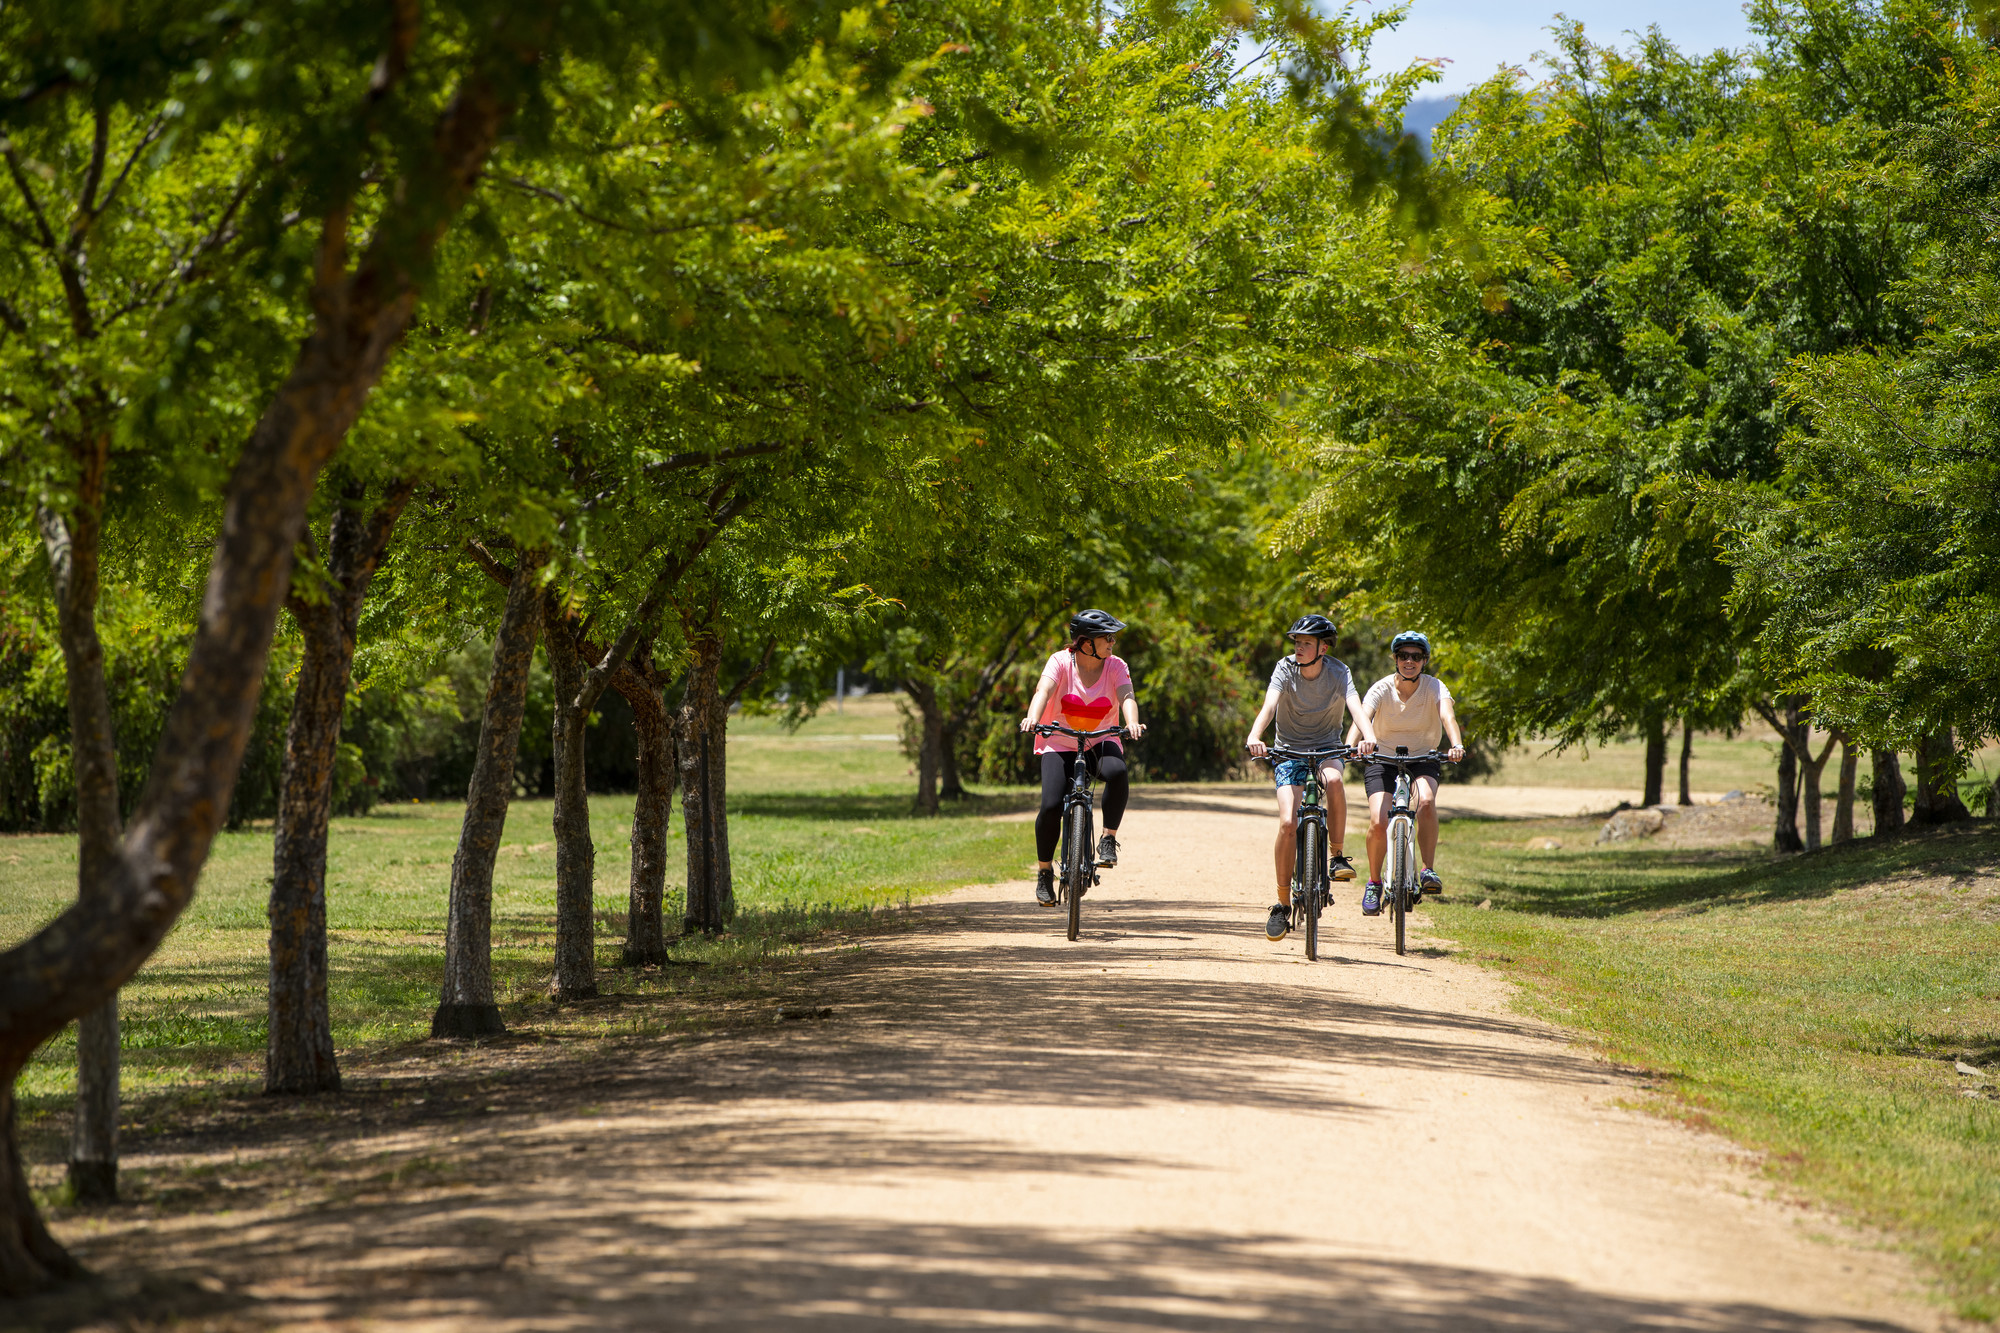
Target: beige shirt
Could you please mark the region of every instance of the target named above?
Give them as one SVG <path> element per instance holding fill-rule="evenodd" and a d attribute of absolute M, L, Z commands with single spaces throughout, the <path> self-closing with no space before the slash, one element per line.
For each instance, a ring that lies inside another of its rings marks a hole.
<path fill-rule="evenodd" d="M 1428 753 L 1438 745 L 1442 732 L 1441 705 L 1452 697 L 1442 682 L 1427 674 L 1419 674 L 1416 688 L 1406 701 L 1396 689 L 1396 676 L 1392 674 L 1380 679 L 1369 689 L 1362 702 L 1362 712 L 1370 718 L 1382 750 L 1392 754 L 1397 746 L 1405 746 L 1411 754 Z"/>

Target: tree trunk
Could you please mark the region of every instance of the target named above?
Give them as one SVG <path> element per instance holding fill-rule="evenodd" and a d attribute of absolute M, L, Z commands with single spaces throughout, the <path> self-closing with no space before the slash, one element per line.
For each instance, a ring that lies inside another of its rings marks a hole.
<path fill-rule="evenodd" d="M 940 728 L 939 757 L 941 779 L 940 798 L 946 800 L 964 800 L 968 794 L 961 780 L 957 752 L 959 726 L 943 724 Z"/>
<path fill-rule="evenodd" d="M 1919 738 L 1916 749 L 1917 791 L 1910 822 L 1914 826 L 1940 825 L 1971 819 L 1970 812 L 1958 795 L 1954 762 L 1956 757 L 1952 729 L 1948 727 Z"/>
<path fill-rule="evenodd" d="M 1690 769 L 1693 724 L 1691 720 L 1684 718 L 1682 722 L 1682 739 L 1679 756 L 1678 777 L 1678 805 L 1683 806 L 1691 806 Z"/>
<path fill-rule="evenodd" d="M 718 631 L 697 640 L 680 711 L 680 743 L 679 760 L 687 850 L 687 884 L 683 926 L 684 933 L 716 933 L 725 928 L 734 911 L 727 836 L 726 792 L 722 776 L 725 759 L 725 739 L 720 733 L 727 722 L 718 683 L 722 651 L 722 638 Z"/>
<path fill-rule="evenodd" d="M 549 991 L 551 999 L 562 1001 L 584 1000 L 599 994 L 595 979 L 594 848 L 590 827 L 585 765 L 588 721 L 596 698 L 586 693 L 587 670 L 566 615 L 552 596 L 545 595 L 543 606 L 546 652 L 554 688 L 552 753 L 555 775 L 553 826 L 556 858 L 556 903 L 554 969 Z"/>
<path fill-rule="evenodd" d="M 1882 836 L 1899 832 L 1905 824 L 1905 802 L 1907 788 L 1901 772 L 1899 756 L 1892 750 L 1872 750 L 1871 755 L 1873 836 Z"/>
<path fill-rule="evenodd" d="M 1664 777 L 1667 759 L 1667 729 L 1665 718 L 1652 718 L 1646 724 L 1645 745 L 1644 787 L 1641 805 L 1649 807 L 1661 805 L 1664 798 Z"/>
<path fill-rule="evenodd" d="M 517 751 L 540 616 L 541 593 L 534 576 L 542 563 L 539 553 L 524 553 L 511 581 L 493 652 L 493 664 L 460 838 L 452 869 L 445 946 L 445 972 L 441 1000 L 430 1029 L 434 1037 L 481 1037 L 506 1031 L 494 998 L 491 974 L 491 909 L 493 873 L 514 788 Z"/>
<path fill-rule="evenodd" d="M 265 1091 L 305 1094 L 339 1090 L 340 1077 L 332 1042 L 328 996 L 325 878 L 328 830 L 344 703 L 350 680 L 361 606 L 413 484 L 392 482 L 372 516 L 361 512 L 362 487 L 349 486 L 330 526 L 325 583 L 316 602 L 295 583 L 288 604 L 302 631 L 303 653 L 288 733 L 274 837 L 274 869 L 269 907 L 271 930 Z"/>
<path fill-rule="evenodd" d="M 614 676 L 613 685 L 632 707 L 637 735 L 637 791 L 634 805 L 627 933 L 621 962 L 626 967 L 657 966 L 667 961 L 663 918 L 667 847 L 672 801 L 678 775 L 673 720 L 665 707 L 662 692 L 644 661 L 635 660 Z"/>
<path fill-rule="evenodd" d="M 1785 854 L 1805 850 L 1798 828 L 1798 789 L 1797 780 L 1798 762 L 1791 738 L 1803 726 L 1799 722 L 1799 709 L 1795 702 L 1786 702 L 1777 774 L 1776 815 L 1774 833 L 1774 849 Z"/>
<path fill-rule="evenodd" d="M 66 517 L 44 509 L 39 516 L 58 612 L 58 626 L 64 657 L 78 823 L 78 903 L 87 909 L 98 904 L 100 888 L 117 855 L 121 833 L 116 747 L 95 617 L 100 591 L 101 509 L 108 469 L 109 435 L 100 432 L 86 439 L 75 453 L 78 470 L 75 508 Z M 74 1197 L 81 1203 L 108 1203 L 117 1199 L 117 1135 L 120 1098 L 120 1042 L 116 995 L 77 1019 L 78 1093 L 67 1173 Z"/>
<path fill-rule="evenodd" d="M 916 809 L 923 814 L 934 815 L 938 813 L 939 803 L 938 785 L 943 744 L 942 717 L 935 683 L 910 678 L 904 682 L 906 690 L 919 711 L 920 727 L 919 756 L 919 778 Z"/>
<path fill-rule="evenodd" d="M 83 1276 L 84 1269 L 50 1236 L 33 1202 L 25 1166 L 20 1158 L 17 1145 L 15 1091 L 11 1078 L 0 1085 L 0 1183 L 0 1292 L 21 1296 L 57 1282 Z"/>
<path fill-rule="evenodd" d="M 1789 742 L 1796 750 L 1800 780 L 1803 791 L 1806 815 L 1806 851 L 1817 850 L 1822 844 L 1822 782 L 1824 769 L 1838 737 L 1831 732 L 1816 757 L 1811 750 L 1811 728 L 1809 723 L 1801 720 L 1790 729 Z M 1795 708 L 1787 716 L 1798 717 L 1798 712 Z"/>
<path fill-rule="evenodd" d="M 1859 752 L 1844 735 L 1841 739 L 1841 758 L 1838 776 L 1838 789 L 1835 813 L 1829 842 L 1836 845 L 1854 839 L 1853 819 Z"/>
<path fill-rule="evenodd" d="M 12 1177 L 0 1185 L 0 1297 L 20 1296 L 72 1274 L 76 1267 L 42 1228 L 21 1172 L 14 1135 L 12 1084 L 32 1052 L 61 1026 L 106 1003 L 154 951 L 188 904 L 227 807 L 255 716 L 275 627 L 318 472 L 338 450 L 409 323 L 430 256 L 470 193 L 513 106 L 508 88 L 538 60 L 538 42 L 489 42 L 440 115 L 424 174 L 382 184 L 386 211 L 358 268 L 348 268 L 348 214 L 344 199 L 332 199 L 315 259 L 311 325 L 285 378 L 267 401 L 231 473 L 200 614 L 178 694 L 168 713 L 146 785 L 122 839 L 89 896 L 0 957 L 0 1136 L 0 1170 Z"/>

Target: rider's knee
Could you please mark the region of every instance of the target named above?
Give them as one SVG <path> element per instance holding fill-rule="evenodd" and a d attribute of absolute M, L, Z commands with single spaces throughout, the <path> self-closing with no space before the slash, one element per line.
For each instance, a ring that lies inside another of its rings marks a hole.
<path fill-rule="evenodd" d="M 1297 813 L 1280 815 L 1279 821 L 1281 831 L 1288 835 L 1295 834 L 1299 824 L 1299 818 Z"/>

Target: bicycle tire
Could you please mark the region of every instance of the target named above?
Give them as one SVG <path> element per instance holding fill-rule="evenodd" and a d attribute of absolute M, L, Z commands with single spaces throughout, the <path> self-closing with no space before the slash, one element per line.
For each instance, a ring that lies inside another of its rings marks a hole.
<path fill-rule="evenodd" d="M 1321 904 L 1319 875 L 1321 863 L 1320 848 L 1322 832 L 1317 824 L 1309 822 L 1299 828 L 1298 857 L 1299 874 L 1293 891 L 1295 902 L 1302 893 L 1305 936 L 1305 950 L 1308 961 L 1316 961 L 1318 952 L 1318 925 Z"/>
<path fill-rule="evenodd" d="M 1067 940 L 1074 941 L 1080 937 L 1080 903 L 1090 872 L 1089 840 L 1090 830 L 1089 810 L 1079 803 L 1072 807 L 1067 823 L 1066 836 L 1071 849 L 1065 860 L 1067 903 Z"/>
<path fill-rule="evenodd" d="M 1411 863 L 1415 857 L 1410 825 L 1407 820 L 1399 819 L 1392 823 L 1390 855 L 1392 912 L 1395 951 L 1400 957 L 1406 953 L 1406 925 L 1410 904 Z"/>

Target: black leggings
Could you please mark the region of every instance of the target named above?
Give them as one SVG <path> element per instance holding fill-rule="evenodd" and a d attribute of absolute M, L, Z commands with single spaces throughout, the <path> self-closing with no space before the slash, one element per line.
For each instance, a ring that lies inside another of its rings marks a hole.
<path fill-rule="evenodd" d="M 1038 861 L 1052 861 L 1060 836 L 1063 800 L 1068 790 L 1074 762 L 1074 751 L 1048 751 L 1041 755 L 1042 791 L 1040 809 L 1035 822 Z M 1090 774 L 1102 783 L 1102 828 L 1112 829 L 1120 825 L 1129 795 L 1128 772 L 1121 751 L 1100 743 L 1085 751 L 1085 761 Z"/>

